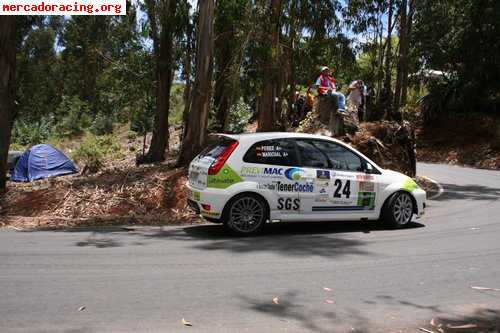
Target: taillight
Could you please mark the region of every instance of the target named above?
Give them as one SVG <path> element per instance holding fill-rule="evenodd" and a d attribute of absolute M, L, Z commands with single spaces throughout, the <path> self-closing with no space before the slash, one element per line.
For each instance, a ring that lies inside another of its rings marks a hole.
<path fill-rule="evenodd" d="M 208 170 L 208 174 L 211 175 L 216 175 L 224 165 L 225 163 L 232 153 L 235 150 L 239 143 L 238 141 L 232 141 L 226 148 L 216 159 L 211 165 Z"/>

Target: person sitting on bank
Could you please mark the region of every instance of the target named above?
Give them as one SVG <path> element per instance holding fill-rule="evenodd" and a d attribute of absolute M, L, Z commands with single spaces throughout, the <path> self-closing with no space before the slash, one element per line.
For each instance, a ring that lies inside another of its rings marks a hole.
<path fill-rule="evenodd" d="M 336 91 L 336 89 L 333 76 L 331 75 L 328 67 L 322 65 L 320 75 L 316 81 L 315 86 L 317 86 L 318 96 L 327 96 L 335 98 L 335 103 L 336 109 L 340 112 L 345 112 L 345 96 L 341 93 Z"/>

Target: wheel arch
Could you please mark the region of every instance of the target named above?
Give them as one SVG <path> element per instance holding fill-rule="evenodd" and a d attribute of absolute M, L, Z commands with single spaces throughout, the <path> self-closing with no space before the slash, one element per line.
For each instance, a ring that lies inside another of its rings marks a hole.
<path fill-rule="evenodd" d="M 411 192 L 404 189 L 399 189 L 393 191 L 387 196 L 382 205 L 380 210 L 379 217 L 380 218 L 381 218 L 386 207 L 386 206 L 394 196 L 398 193 L 408 193 L 412 201 L 413 207 L 413 212 L 414 214 L 418 214 L 418 205 L 416 199 Z"/>

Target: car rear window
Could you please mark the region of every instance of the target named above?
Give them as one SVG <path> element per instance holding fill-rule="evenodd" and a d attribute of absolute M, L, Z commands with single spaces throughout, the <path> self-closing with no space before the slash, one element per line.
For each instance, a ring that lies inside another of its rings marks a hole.
<path fill-rule="evenodd" d="M 243 159 L 243 162 L 286 166 L 297 166 L 297 155 L 295 145 L 293 140 L 283 139 L 273 139 L 258 142 L 251 146 L 246 153 Z"/>
<path fill-rule="evenodd" d="M 237 141 L 232 139 L 224 138 L 219 138 L 214 142 L 208 145 L 199 155 L 200 158 L 207 157 L 214 158 L 212 159 L 217 159 L 232 142 Z"/>

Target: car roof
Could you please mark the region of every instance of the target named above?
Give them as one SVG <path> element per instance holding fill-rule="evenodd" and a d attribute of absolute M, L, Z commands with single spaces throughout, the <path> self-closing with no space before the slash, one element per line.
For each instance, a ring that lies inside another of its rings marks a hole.
<path fill-rule="evenodd" d="M 285 138 L 300 138 L 321 139 L 325 139 L 338 142 L 344 144 L 344 142 L 328 136 L 304 133 L 286 132 L 261 132 L 259 133 L 254 133 L 232 134 L 225 134 L 221 133 L 216 135 L 227 137 L 235 140 L 242 141 L 253 141 L 270 139 Z"/>
<path fill-rule="evenodd" d="M 257 133 L 230 134 L 219 133 L 214 135 L 229 138 L 235 140 L 248 142 L 253 143 L 260 140 L 274 139 L 285 138 L 300 138 L 319 139 L 332 141 L 355 150 L 357 154 L 361 156 L 371 163 L 374 167 L 380 171 L 382 168 L 369 158 L 350 145 L 342 141 L 328 136 L 312 134 L 305 133 L 287 132 L 261 132 Z"/>

